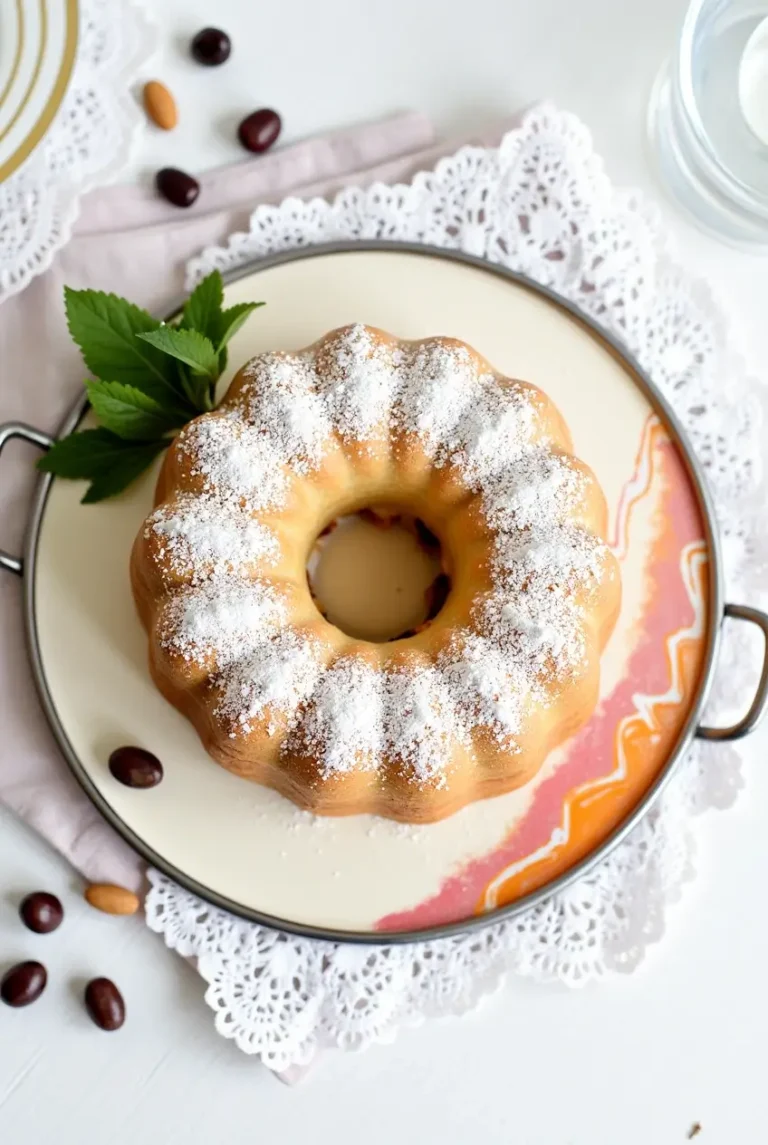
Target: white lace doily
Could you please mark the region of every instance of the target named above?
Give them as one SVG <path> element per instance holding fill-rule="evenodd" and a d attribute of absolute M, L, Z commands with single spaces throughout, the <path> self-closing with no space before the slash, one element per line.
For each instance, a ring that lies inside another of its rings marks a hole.
<path fill-rule="evenodd" d="M 0 300 L 23 289 L 33 277 L 48 269 L 56 252 L 68 242 L 77 215 L 79 197 L 92 187 L 111 178 L 127 163 L 135 130 L 142 120 L 142 113 L 129 92 L 136 73 L 153 49 L 147 17 L 131 0 L 80 0 L 77 56 L 71 80 L 61 107 L 45 137 L 23 166 L 0 185 Z"/>
<path fill-rule="evenodd" d="M 334 202 L 287 200 L 281 206 L 260 206 L 252 215 L 250 233 L 233 235 L 226 247 L 207 250 L 189 266 L 190 284 L 216 266 L 225 271 L 274 251 L 335 240 L 382 238 L 422 242 L 466 251 L 525 273 L 573 300 L 634 352 L 677 411 L 709 477 L 723 539 L 728 597 L 757 604 L 766 578 L 766 532 L 755 527 L 765 499 L 760 462 L 761 386 L 750 380 L 728 342 L 726 325 L 704 284 L 690 280 L 671 258 L 655 217 L 637 197 L 614 190 L 581 122 L 546 106 L 535 110 L 494 149 L 467 147 L 407 185 L 344 191 Z M 147 922 L 177 952 L 197 959 L 219 1032 L 276 1070 L 307 1062 L 322 1045 L 353 1049 L 393 1038 L 399 1027 L 431 1016 L 466 1011 L 511 972 L 578 985 L 612 971 L 633 969 L 664 930 L 666 909 L 692 874 L 692 817 L 705 809 L 730 807 L 740 786 L 740 747 L 696 742 L 651 812 L 588 876 L 516 918 L 468 935 L 403 946 L 369 947 L 330 944 L 286 936 L 243 921 L 208 905 L 154 870 L 146 903 Z M 727 628 L 709 708 L 723 718 L 752 688 L 746 624 Z"/>

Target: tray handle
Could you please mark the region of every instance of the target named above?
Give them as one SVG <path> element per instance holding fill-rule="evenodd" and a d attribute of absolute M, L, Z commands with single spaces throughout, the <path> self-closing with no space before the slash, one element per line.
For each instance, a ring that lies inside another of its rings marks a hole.
<path fill-rule="evenodd" d="M 726 604 L 724 608 L 724 616 L 751 622 L 759 627 L 764 637 L 764 647 L 763 660 L 760 677 L 753 699 L 746 714 L 734 724 L 725 728 L 699 727 L 696 732 L 696 736 L 706 740 L 722 742 L 736 740 L 750 734 L 757 726 L 763 717 L 768 705 L 768 615 L 760 610 L 744 605 Z"/>
<path fill-rule="evenodd" d="M 0 426 L 0 455 L 8 442 L 16 437 L 45 450 L 49 449 L 54 443 L 54 438 L 21 422 L 10 422 Z M 20 557 L 16 557 L 0 548 L 0 568 L 21 575 L 23 571 L 23 562 Z"/>

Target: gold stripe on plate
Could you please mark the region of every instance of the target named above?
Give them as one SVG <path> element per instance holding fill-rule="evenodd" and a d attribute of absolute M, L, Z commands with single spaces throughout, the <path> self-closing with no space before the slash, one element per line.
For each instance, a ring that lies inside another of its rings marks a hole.
<path fill-rule="evenodd" d="M 36 61 L 25 92 L 10 121 L 0 134 L 0 143 L 13 128 L 23 113 L 34 93 L 35 86 L 41 71 L 45 55 L 45 50 L 47 43 L 48 19 L 46 0 L 38 0 L 40 11 L 40 36 Z"/>
<path fill-rule="evenodd" d="M 22 58 L 25 38 L 24 15 L 22 0 L 15 0 L 16 4 L 18 32 L 16 50 L 9 77 L 0 95 L 0 109 L 1 109 L 15 81 Z"/>
<path fill-rule="evenodd" d="M 72 73 L 76 56 L 78 33 L 78 0 L 66 0 L 66 32 L 63 53 L 57 77 L 49 97 L 36 122 L 26 136 L 6 162 L 0 166 L 0 183 L 14 172 L 25 160 L 43 137 L 61 104 Z M 47 39 L 47 15 L 46 0 L 40 0 L 41 12 L 41 26 L 43 30 L 41 48 L 34 74 L 33 83 L 37 80 L 42 65 L 43 53 Z M 12 122 L 3 134 L 7 132 L 23 111 L 33 93 L 29 90 L 23 104 L 19 108 Z"/>

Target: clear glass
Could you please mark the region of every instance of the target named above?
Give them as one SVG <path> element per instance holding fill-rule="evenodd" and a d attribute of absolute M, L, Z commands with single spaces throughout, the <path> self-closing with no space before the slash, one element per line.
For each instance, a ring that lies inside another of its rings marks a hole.
<path fill-rule="evenodd" d="M 752 129 L 757 120 L 750 112 L 763 96 L 768 100 L 768 24 L 761 30 L 761 23 L 768 18 L 768 0 L 694 0 L 688 9 L 675 54 L 656 81 L 650 107 L 649 127 L 663 177 L 674 196 L 702 226 L 735 243 L 768 250 L 768 142 Z M 758 50 L 764 40 L 766 51 L 763 56 Z"/>

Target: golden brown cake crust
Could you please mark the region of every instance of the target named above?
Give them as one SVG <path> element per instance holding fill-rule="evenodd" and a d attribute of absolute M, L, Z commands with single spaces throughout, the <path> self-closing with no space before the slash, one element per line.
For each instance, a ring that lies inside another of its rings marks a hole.
<path fill-rule="evenodd" d="M 334 331 L 304 352 L 263 355 L 239 370 L 221 407 L 185 426 L 166 456 L 157 486 L 156 508 L 136 537 L 131 559 L 132 591 L 149 638 L 151 675 L 161 693 L 193 723 L 211 757 L 234 773 L 277 790 L 300 807 L 325 815 L 373 813 L 412 823 L 435 821 L 478 799 L 507 792 L 531 780 L 549 752 L 586 722 L 598 701 L 600 655 L 617 618 L 621 593 L 617 562 L 605 543 L 606 503 L 592 472 L 572 455 L 568 429 L 551 401 L 532 385 L 501 377 L 470 347 L 447 337 L 407 344 L 373 328 L 356 326 Z M 311 546 L 328 521 L 342 513 L 377 504 L 396 504 L 424 520 L 441 541 L 452 581 L 449 596 L 434 622 L 412 637 L 379 645 L 353 639 L 322 619 L 307 588 L 306 563 Z"/>

